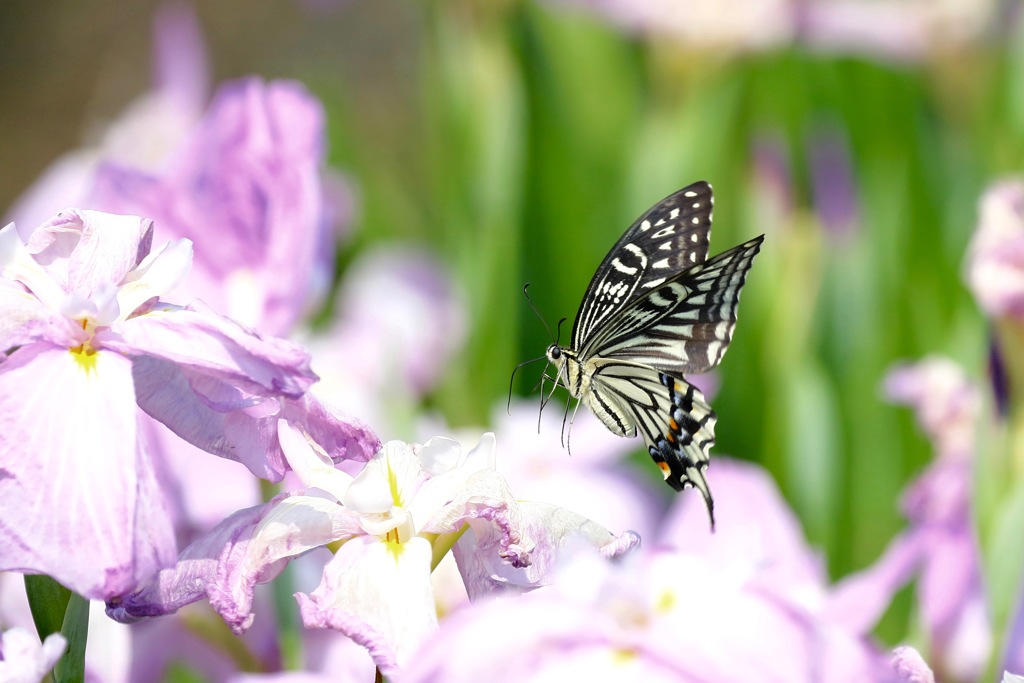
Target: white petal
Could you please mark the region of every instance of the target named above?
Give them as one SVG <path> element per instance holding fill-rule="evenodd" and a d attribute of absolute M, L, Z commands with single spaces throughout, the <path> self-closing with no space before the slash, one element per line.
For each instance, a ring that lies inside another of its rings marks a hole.
<path fill-rule="evenodd" d="M 383 446 L 381 450 L 363 469 L 349 488 L 343 500 L 344 504 L 354 510 L 366 513 L 385 513 L 393 507 L 403 507 L 412 500 L 425 476 L 418 458 L 410 445 L 399 441 L 390 441 Z"/>
<path fill-rule="evenodd" d="M 0 231 L 0 277 L 18 281 L 27 286 L 44 305 L 54 311 L 58 311 L 65 294 L 42 266 L 38 264 L 27 250 L 12 222 Z"/>
<path fill-rule="evenodd" d="M 460 445 L 457 441 L 443 437 L 435 437 L 424 443 L 418 454 L 422 468 L 432 475 L 436 475 L 450 470 L 458 465 L 462 450 Z"/>
<path fill-rule="evenodd" d="M 404 666 L 426 638 L 437 629 L 437 616 L 430 579 L 431 547 L 425 539 L 415 538 L 404 544 L 384 543 L 363 536 L 346 543 L 325 569 L 322 583 L 310 596 L 298 595 L 304 623 L 307 627 L 330 628 L 341 631 L 368 648 L 384 675 L 392 677 Z"/>
<path fill-rule="evenodd" d="M 342 500 L 345 507 L 364 514 L 383 513 L 390 511 L 393 506 L 393 496 L 389 485 L 388 468 L 379 453 L 373 460 L 369 461 L 363 469 L 355 478 L 347 490 Z"/>
<path fill-rule="evenodd" d="M 293 471 L 306 488 L 318 488 L 330 494 L 340 501 L 344 499 L 346 491 L 353 481 L 353 477 L 336 468 L 330 457 L 325 453 L 301 431 L 284 419 L 279 421 L 278 436 L 283 453 Z"/>
<path fill-rule="evenodd" d="M 185 237 L 168 243 L 148 255 L 139 266 L 126 276 L 119 292 L 118 300 L 122 314 L 128 316 L 149 299 L 161 297 L 173 291 L 186 277 L 191 267 L 192 259 L 192 242 Z"/>

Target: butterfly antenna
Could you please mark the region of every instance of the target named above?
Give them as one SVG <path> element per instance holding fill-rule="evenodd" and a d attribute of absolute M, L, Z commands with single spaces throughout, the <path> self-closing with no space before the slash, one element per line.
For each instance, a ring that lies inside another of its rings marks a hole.
<path fill-rule="evenodd" d="M 523 292 L 525 297 L 534 313 L 544 326 L 550 338 L 554 340 L 557 344 L 557 339 L 551 329 L 535 304 L 529 296 L 528 293 L 529 282 L 524 284 Z M 561 324 L 561 320 L 559 324 Z"/>
<path fill-rule="evenodd" d="M 557 345 L 560 339 L 560 332 L 562 324 L 568 319 L 566 317 L 562 317 L 558 322 L 556 327 L 555 344 Z"/>

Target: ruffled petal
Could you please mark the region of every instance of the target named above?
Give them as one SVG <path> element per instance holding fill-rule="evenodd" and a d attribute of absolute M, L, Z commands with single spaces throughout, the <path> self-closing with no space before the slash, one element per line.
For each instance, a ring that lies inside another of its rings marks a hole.
<path fill-rule="evenodd" d="M 325 568 L 322 582 L 311 595 L 297 594 L 304 623 L 308 628 L 331 628 L 339 631 L 366 647 L 383 674 L 390 677 L 398 673 L 428 636 L 437 629 L 437 617 L 430 580 L 431 546 L 426 540 L 417 537 L 403 544 L 386 543 L 364 535 L 347 542 Z"/>
<path fill-rule="evenodd" d="M 219 380 L 155 357 L 140 356 L 134 359 L 133 368 L 138 404 L 147 414 L 165 425 L 181 438 L 207 452 L 242 463 L 255 475 L 273 481 L 279 481 L 288 469 L 278 437 L 279 420 L 283 418 L 307 434 L 334 461 L 345 459 L 367 460 L 379 448 L 379 441 L 374 433 L 357 420 L 339 418 L 331 413 L 311 395 L 307 394 L 298 399 L 276 398 L 271 395 L 250 394 Z"/>
<path fill-rule="evenodd" d="M 78 593 L 91 598 L 104 598 L 127 592 L 156 571 L 164 560 L 173 558 L 174 548 L 151 548 L 145 556 L 135 555 L 137 539 L 145 538 L 157 546 L 167 541 L 167 528 L 153 529 L 163 516 L 144 509 L 151 505 L 163 508 L 147 457 L 139 451 L 130 361 L 105 351 L 88 356 L 44 344 L 36 344 L 16 350 L 0 367 L 0 543 L 0 569 L 46 573 Z"/>
<path fill-rule="evenodd" d="M 228 554 L 235 543 L 249 539 L 254 528 L 262 519 L 271 504 L 241 510 L 222 522 L 210 532 L 191 544 L 181 553 L 175 566 L 161 571 L 153 581 L 133 593 L 108 600 L 106 609 L 108 616 L 121 623 L 133 623 L 146 618 L 169 614 L 206 596 L 210 586 L 216 581 L 219 569 L 219 559 L 222 554 Z"/>
<path fill-rule="evenodd" d="M 32 233 L 26 248 L 46 269 L 50 276 L 61 285 L 66 293 L 79 292 L 88 297 L 101 285 L 119 285 L 126 275 L 141 262 L 151 249 L 153 221 L 135 216 L 119 215 L 81 209 L 66 209 L 43 224 Z"/>
<path fill-rule="evenodd" d="M 495 473 L 491 485 L 497 494 L 486 498 L 478 494 L 461 505 L 457 502 L 450 507 L 454 510 L 462 509 L 460 515 L 446 519 L 444 525 L 430 525 L 434 530 L 457 528 L 465 521 L 470 527 L 455 544 L 453 551 L 469 595 L 473 601 L 487 594 L 510 592 L 519 593 L 545 584 L 550 573 L 557 564 L 564 548 L 577 544 L 595 548 L 607 557 L 619 556 L 639 546 L 640 538 L 631 531 L 617 537 L 603 527 L 589 519 L 570 511 L 543 503 L 519 502 L 501 496 L 503 481 Z M 482 489 L 479 478 L 474 478 L 474 491 Z"/>
<path fill-rule="evenodd" d="M 252 610 L 253 594 L 256 584 L 266 582 L 277 576 L 290 559 L 327 543 L 348 538 L 359 531 L 357 522 L 336 503 L 324 498 L 284 494 L 266 504 L 237 512 L 183 551 L 175 567 L 161 572 L 153 582 L 141 590 L 107 604 L 108 616 L 124 623 L 131 623 L 143 618 L 167 614 L 207 596 L 212 606 L 237 634 L 251 627 L 254 617 Z"/>
<path fill-rule="evenodd" d="M 159 358 L 215 378 L 254 393 L 266 392 L 297 398 L 307 391 L 317 378 L 309 367 L 309 354 L 300 346 L 280 339 L 263 337 L 201 306 L 180 309 L 156 311 L 120 322 L 110 330 L 96 335 L 96 345 L 116 350 L 128 356 L 146 355 Z"/>

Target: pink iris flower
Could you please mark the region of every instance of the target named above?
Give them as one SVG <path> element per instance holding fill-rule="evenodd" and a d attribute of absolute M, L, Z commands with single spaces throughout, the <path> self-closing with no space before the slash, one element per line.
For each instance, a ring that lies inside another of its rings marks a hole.
<path fill-rule="evenodd" d="M 68 209 L 37 228 L 25 244 L 11 223 L 0 231 L 0 449 L 0 570 L 47 574 L 85 597 L 104 599 L 129 592 L 143 580 L 173 562 L 176 550 L 166 505 L 139 422 L 139 408 L 189 442 L 209 452 L 240 462 L 256 475 L 276 482 L 288 469 L 276 437 L 278 421 L 285 417 L 318 437 L 331 458 L 366 458 L 376 450 L 377 438 L 360 424 L 343 424 L 305 393 L 317 377 L 309 369 L 309 355 L 295 344 L 261 336 L 197 304 L 182 308 L 162 299 L 184 279 L 191 261 L 191 242 L 182 238 L 152 251 L 153 223 L 142 218 Z"/>
<path fill-rule="evenodd" d="M 564 547 L 578 543 L 597 548 L 607 556 L 620 555 L 640 541 L 631 532 L 618 537 L 582 516 L 554 506 L 517 502 L 495 467 L 494 435 L 485 434 L 477 447 L 466 453 L 455 441 L 436 437 L 422 446 L 389 441 L 355 477 L 339 470 L 307 431 L 289 425 L 278 432 L 282 447 L 305 490 L 279 495 L 267 504 L 239 511 L 183 551 L 175 568 L 162 571 L 154 582 L 134 594 L 108 602 L 108 614 L 123 623 L 169 613 L 204 597 L 237 633 L 253 624 L 252 600 L 255 585 L 274 579 L 291 559 L 322 546 L 336 548 L 315 591 L 297 594 L 304 624 L 308 627 L 338 630 L 368 649 L 381 673 L 393 677 L 409 665 L 411 656 L 439 627 L 430 573 L 452 547 L 471 596 L 508 588 L 517 593 L 542 584 Z"/>

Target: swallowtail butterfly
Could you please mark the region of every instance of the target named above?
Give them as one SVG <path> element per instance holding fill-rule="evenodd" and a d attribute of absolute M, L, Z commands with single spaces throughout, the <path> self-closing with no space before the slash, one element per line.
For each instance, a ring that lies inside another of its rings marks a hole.
<path fill-rule="evenodd" d="M 573 326 L 570 348 L 553 344 L 546 351 L 547 360 L 556 367 L 555 385 L 563 384 L 572 396 L 589 406 L 606 427 L 619 436 L 632 437 L 639 432 L 668 484 L 677 490 L 694 485 L 703 495 L 713 527 L 713 499 L 704 475 L 713 441 L 716 416 L 700 391 L 684 379 L 684 374 L 705 372 L 719 364 L 734 334 L 740 290 L 763 240 L 763 234 L 708 260 L 713 199 L 711 186 L 702 180 L 684 188 L 662 200 L 633 223 L 599 265 L 585 293 Z"/>

